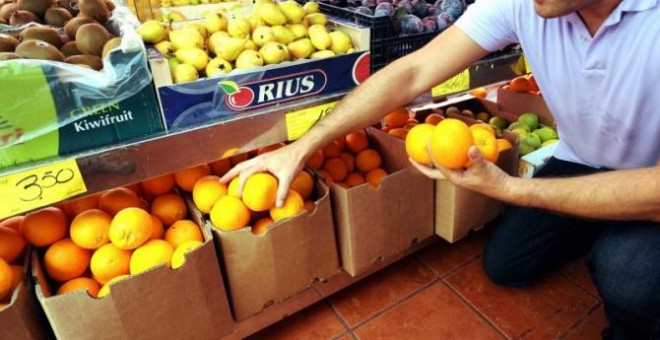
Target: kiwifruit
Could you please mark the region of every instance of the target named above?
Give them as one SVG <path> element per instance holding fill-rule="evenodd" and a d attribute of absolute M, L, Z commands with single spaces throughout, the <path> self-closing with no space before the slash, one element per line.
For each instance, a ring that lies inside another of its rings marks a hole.
<path fill-rule="evenodd" d="M 11 26 L 21 26 L 29 23 L 34 22 L 40 23 L 41 22 L 38 16 L 31 12 L 26 10 L 19 10 L 14 12 L 11 16 L 9 21 Z"/>
<path fill-rule="evenodd" d="M 111 13 L 115 8 L 116 7 L 113 1 L 111 0 L 106 0 L 104 1 L 106 5 L 106 6 Z"/>
<path fill-rule="evenodd" d="M 37 40 L 25 40 L 20 43 L 14 52 L 23 58 L 30 59 L 36 59 L 58 61 L 64 61 L 65 57 L 57 48 L 50 44 L 46 42 Z"/>
<path fill-rule="evenodd" d="M 17 10 L 27 10 L 40 17 L 42 17 L 47 9 L 52 6 L 52 0 L 17 0 Z"/>
<path fill-rule="evenodd" d="M 20 34 L 21 40 L 41 40 L 46 42 L 54 46 L 59 49 L 62 46 L 63 42 L 62 38 L 59 33 L 55 28 L 43 26 L 33 26 L 23 30 Z"/>
<path fill-rule="evenodd" d="M 112 50 L 121 45 L 121 37 L 115 37 L 107 41 L 103 48 L 101 56 L 103 58 Z"/>
<path fill-rule="evenodd" d="M 60 50 L 65 56 L 66 57 L 74 55 L 80 55 L 82 54 L 77 47 L 77 46 L 75 41 L 69 41 L 65 43 L 64 43 L 60 49 Z"/>
<path fill-rule="evenodd" d="M 6 60 L 17 59 L 21 59 L 21 56 L 13 52 L 0 52 L 0 60 Z"/>
<path fill-rule="evenodd" d="M 14 3 L 7 3 L 1 6 L 0 9 L 0 17 L 4 18 L 7 22 L 9 21 L 12 15 L 12 14 L 16 9 L 17 5 Z"/>
<path fill-rule="evenodd" d="M 78 0 L 56 0 L 56 3 L 58 6 L 63 8 L 70 12 L 74 17 L 78 15 L 79 13 Z"/>
<path fill-rule="evenodd" d="M 100 71 L 103 67 L 103 63 L 100 57 L 93 55 L 75 55 L 64 58 L 66 63 L 79 65 L 80 64 L 86 65 L 90 67 L 95 70 Z"/>
<path fill-rule="evenodd" d="M 83 54 L 101 56 L 103 48 L 107 41 L 112 37 L 104 27 L 96 23 L 89 23 L 81 26 L 77 32 L 75 40 L 78 48 Z"/>
<path fill-rule="evenodd" d="M 100 23 L 100 24 L 104 24 L 108 20 L 110 13 L 104 0 L 79 0 L 79 7 L 80 13 L 86 16 L 94 19 Z"/>
<path fill-rule="evenodd" d="M 48 25 L 55 27 L 64 27 L 67 22 L 73 18 L 72 14 L 64 8 L 60 7 L 52 7 L 47 9 L 44 15 L 44 22 Z"/>
<path fill-rule="evenodd" d="M 96 21 L 92 18 L 81 16 L 77 16 L 72 19 L 64 26 L 64 30 L 66 34 L 70 40 L 75 40 L 76 34 L 80 26 L 86 24 L 95 23 Z"/>
<path fill-rule="evenodd" d="M 19 43 L 19 40 L 17 39 L 13 36 L 6 34 L 0 33 L 0 52 L 14 52 L 14 51 Z"/>

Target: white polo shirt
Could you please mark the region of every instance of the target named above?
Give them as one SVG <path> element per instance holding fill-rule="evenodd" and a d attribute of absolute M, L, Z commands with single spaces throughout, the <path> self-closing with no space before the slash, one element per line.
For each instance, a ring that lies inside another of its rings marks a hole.
<path fill-rule="evenodd" d="M 545 99 L 557 122 L 560 140 L 555 156 L 560 159 L 584 164 L 594 167 L 604 167 L 616 169 L 652 166 L 660 160 L 660 6 L 657 0 L 623 0 L 605 21 L 593 38 L 577 13 L 550 19 L 543 19 L 535 13 L 533 0 L 477 0 L 455 24 L 487 51 L 494 51 L 513 43 L 520 43 L 525 53 Z"/>

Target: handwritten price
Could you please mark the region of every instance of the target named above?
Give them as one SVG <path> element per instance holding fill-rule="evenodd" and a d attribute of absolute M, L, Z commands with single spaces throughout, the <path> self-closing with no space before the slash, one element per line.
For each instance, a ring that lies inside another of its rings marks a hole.
<path fill-rule="evenodd" d="M 55 174 L 53 170 L 45 171 L 40 177 L 36 174 L 31 174 L 19 180 L 15 186 L 24 189 L 19 196 L 19 199 L 25 202 L 44 199 L 43 198 L 44 189 L 48 189 L 60 184 L 64 184 L 70 181 L 74 178 L 75 174 L 73 170 L 69 168 L 64 168 L 57 171 Z"/>

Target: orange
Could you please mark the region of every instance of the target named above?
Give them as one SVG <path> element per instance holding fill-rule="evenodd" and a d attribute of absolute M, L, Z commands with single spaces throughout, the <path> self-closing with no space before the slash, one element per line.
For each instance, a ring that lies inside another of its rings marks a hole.
<path fill-rule="evenodd" d="M 483 129 L 487 131 L 493 135 L 493 137 L 496 133 L 494 128 L 492 125 L 485 123 L 477 123 L 469 126 L 469 128 L 472 132 L 473 131 L 476 129 Z"/>
<path fill-rule="evenodd" d="M 191 240 L 193 241 L 188 241 L 181 244 L 176 248 L 172 254 L 171 261 L 171 268 L 175 269 L 179 268 L 183 266 L 186 260 L 186 254 L 195 250 L 203 245 L 202 241 Z"/>
<path fill-rule="evenodd" d="M 12 270 L 8 263 L 3 259 L 0 258 L 0 301 L 10 296 L 12 292 L 13 282 L 14 282 L 13 275 L 14 275 Z"/>
<path fill-rule="evenodd" d="M 481 98 L 486 98 L 488 94 L 488 91 L 483 87 L 477 87 L 479 88 L 474 88 L 471 92 L 474 97 Z"/>
<path fill-rule="evenodd" d="M 303 170 L 296 176 L 291 184 L 291 189 L 295 190 L 305 199 L 310 198 L 312 193 L 314 189 L 314 181 L 312 177 L 308 172 Z"/>
<path fill-rule="evenodd" d="M 20 285 L 20 284 L 23 280 L 24 275 L 24 271 L 23 266 L 19 265 L 10 265 L 12 272 L 12 280 L 13 278 L 12 285 L 12 289 L 14 289 Z"/>
<path fill-rule="evenodd" d="M 327 172 L 323 170 L 320 170 L 316 173 L 318 173 L 319 177 L 323 179 L 325 183 L 328 187 L 331 187 L 334 182 L 331 175 Z"/>
<path fill-rule="evenodd" d="M 269 226 L 274 223 L 273 219 L 269 217 L 265 217 L 256 221 L 251 227 L 251 232 L 255 235 L 262 235 L 266 233 L 268 229 Z"/>
<path fill-rule="evenodd" d="M 482 122 L 486 123 L 488 122 L 490 118 L 490 114 L 486 112 L 482 111 L 480 112 L 478 112 L 475 116 L 476 119 Z"/>
<path fill-rule="evenodd" d="M 346 148 L 353 153 L 357 153 L 369 147 L 369 142 L 366 132 L 362 131 L 357 131 L 349 134 L 345 136 Z"/>
<path fill-rule="evenodd" d="M 220 177 L 213 175 L 201 177 L 194 185 L 192 193 L 193 201 L 199 210 L 205 213 L 209 213 L 213 205 L 223 196 L 227 194 L 227 185 L 220 182 Z"/>
<path fill-rule="evenodd" d="M 385 116 L 384 119 L 385 125 L 393 128 L 402 127 L 406 125 L 408 121 L 410 115 L 408 109 L 404 107 L 395 110 Z"/>
<path fill-rule="evenodd" d="M 110 292 L 110 287 L 115 284 L 131 276 L 129 275 L 122 275 L 112 279 L 102 286 L 97 295 L 97 298 L 101 298 L 106 296 L 111 293 Z"/>
<path fill-rule="evenodd" d="M 121 249 L 112 244 L 106 244 L 95 251 L 92 256 L 90 262 L 90 268 L 92 275 L 97 282 L 104 284 L 111 280 L 112 278 L 129 273 L 129 265 L 132 251 L 130 250 Z"/>
<path fill-rule="evenodd" d="M 435 113 L 431 114 L 430 114 L 426 117 L 424 122 L 428 124 L 434 125 L 434 126 L 444 119 L 444 118 L 442 115 Z"/>
<path fill-rule="evenodd" d="M 405 148 L 407 155 L 418 163 L 429 166 L 429 165 L 433 165 L 428 151 L 428 143 L 430 142 L 432 134 L 433 134 L 434 126 L 430 124 L 424 123 L 418 125 L 410 130 L 405 140 Z"/>
<path fill-rule="evenodd" d="M 91 255 L 89 251 L 78 246 L 70 239 L 66 238 L 55 243 L 49 247 L 44 256 L 44 262 L 46 271 L 51 279 L 61 282 L 64 282 L 83 275 L 87 269 L 90 263 L 90 259 Z"/>
<path fill-rule="evenodd" d="M 520 76 L 511 80 L 509 84 L 509 88 L 511 91 L 518 92 L 527 92 L 530 90 L 529 86 L 529 82 L 526 76 Z"/>
<path fill-rule="evenodd" d="M 208 165 L 210 168 L 212 174 L 218 176 L 222 176 L 226 173 L 231 169 L 231 163 L 229 159 L 228 158 L 224 158 L 210 163 Z"/>
<path fill-rule="evenodd" d="M 335 141 L 333 141 L 333 142 L 323 148 L 322 149 L 323 156 L 326 158 L 330 158 L 339 157 L 342 151 L 341 145 Z"/>
<path fill-rule="evenodd" d="M 87 196 L 75 200 L 66 202 L 62 205 L 62 209 L 69 219 L 73 219 L 79 214 L 87 210 L 92 209 L 98 209 L 100 200 L 101 194 L 95 194 Z"/>
<path fill-rule="evenodd" d="M 407 124 L 402 128 L 407 131 L 404 132 L 407 134 L 408 131 L 412 128 L 418 124 L 419 123 L 409 123 Z"/>
<path fill-rule="evenodd" d="M 320 169 L 323 164 L 325 156 L 322 152 L 322 150 L 319 150 L 313 154 L 307 159 L 306 164 L 309 167 L 317 170 Z"/>
<path fill-rule="evenodd" d="M 505 150 L 508 150 L 513 148 L 512 144 L 507 140 L 502 138 L 496 140 L 498 148 L 499 151 L 501 152 Z"/>
<path fill-rule="evenodd" d="M 142 196 L 144 193 L 141 183 L 137 182 L 139 183 L 133 183 L 128 185 L 124 185 L 123 187 L 132 191 L 138 195 L 138 196 Z"/>
<path fill-rule="evenodd" d="M 159 239 L 163 237 L 164 233 L 164 227 L 162 221 L 156 216 L 152 214 L 151 213 L 152 223 L 152 235 L 149 239 Z"/>
<path fill-rule="evenodd" d="M 534 75 L 533 74 L 529 74 L 527 77 L 528 83 L 528 87 L 530 92 L 537 92 L 540 90 L 538 86 L 537 82 Z"/>
<path fill-rule="evenodd" d="M 203 241 L 203 236 L 201 231 L 198 225 L 194 222 L 190 220 L 181 220 L 176 222 L 166 230 L 164 240 L 171 244 L 173 248 L 179 247 L 179 245 L 188 241 Z"/>
<path fill-rule="evenodd" d="M 114 216 L 123 209 L 131 207 L 140 208 L 145 208 L 144 201 L 141 200 L 136 193 L 126 188 L 121 187 L 109 190 L 102 194 L 99 201 L 99 208 Z"/>
<path fill-rule="evenodd" d="M 210 213 L 210 219 L 215 228 L 224 231 L 231 231 L 240 229 L 248 225 L 251 216 L 249 210 L 241 200 L 234 196 L 228 195 L 222 197 L 213 207 Z"/>
<path fill-rule="evenodd" d="M 120 212 L 112 219 L 109 230 L 109 239 L 114 245 L 121 249 L 135 249 L 147 241 L 153 235 L 153 220 L 150 214 L 145 210 L 138 208 L 127 208 Z"/>
<path fill-rule="evenodd" d="M 332 178 L 334 182 L 339 182 L 343 181 L 347 174 L 348 170 L 346 165 L 340 158 L 336 157 L 337 158 L 330 158 L 326 159 L 324 163 L 323 168 Z"/>
<path fill-rule="evenodd" d="M 435 127 L 431 139 L 431 151 L 435 160 L 439 166 L 451 169 L 459 169 L 465 166 L 468 160 L 468 148 L 474 144 L 472 134 L 467 124 L 460 120 L 452 118 L 446 118 Z"/>
<path fill-rule="evenodd" d="M 174 174 L 168 174 L 156 177 L 146 180 L 141 183 L 142 188 L 146 194 L 156 196 L 168 193 L 172 191 L 176 185 L 175 181 Z"/>
<path fill-rule="evenodd" d="M 242 194 L 242 199 L 245 205 L 252 211 L 266 211 L 275 204 L 278 186 L 278 182 L 277 178 L 269 173 L 257 173 L 250 176 L 245 183 Z"/>
<path fill-rule="evenodd" d="M 209 166 L 205 164 L 202 164 L 197 166 L 185 169 L 178 171 L 174 174 L 175 182 L 183 191 L 192 192 L 195 182 L 202 177 L 210 175 L 211 173 Z"/>
<path fill-rule="evenodd" d="M 316 208 L 316 206 L 315 202 L 311 201 L 305 201 L 304 203 L 304 207 L 307 212 L 311 214 L 313 213 Z"/>
<path fill-rule="evenodd" d="M 353 187 L 358 186 L 365 183 L 365 180 L 362 175 L 361 175 L 357 173 L 349 173 L 346 178 L 345 182 L 348 186 L 349 187 Z"/>
<path fill-rule="evenodd" d="M 382 131 L 386 133 L 387 133 L 393 128 L 389 126 L 384 126 L 381 128 L 381 132 Z"/>
<path fill-rule="evenodd" d="M 270 210 L 270 215 L 272 219 L 276 222 L 280 220 L 294 216 L 304 210 L 304 202 L 301 196 L 295 191 L 289 190 L 283 203 L 282 207 L 278 208 L 274 206 Z"/>
<path fill-rule="evenodd" d="M 83 248 L 90 250 L 97 249 L 101 246 L 109 242 L 109 237 L 108 233 L 112 217 L 107 213 L 98 209 L 92 209 L 84 212 L 75 217 L 71 223 L 70 230 L 70 236 L 74 243 Z"/>
<path fill-rule="evenodd" d="M 228 186 L 227 193 L 227 195 L 229 195 L 240 198 L 240 196 L 238 191 L 240 179 L 239 176 L 235 176 L 230 182 Z"/>
<path fill-rule="evenodd" d="M 346 143 L 345 136 L 343 136 L 336 139 L 335 142 L 342 152 L 343 151 L 344 151 L 346 147 Z"/>
<path fill-rule="evenodd" d="M 286 146 L 282 143 L 278 143 L 276 144 L 275 144 L 258 149 L 257 154 L 258 155 L 259 155 L 273 151 L 283 147 L 284 146 Z"/>
<path fill-rule="evenodd" d="M 401 127 L 403 128 L 393 128 L 387 133 L 390 135 L 400 139 L 404 139 L 406 138 L 409 131 L 409 128 Z"/>
<path fill-rule="evenodd" d="M 370 171 L 381 166 L 382 160 L 380 154 L 376 150 L 372 149 L 366 149 L 359 153 L 356 158 L 356 165 L 359 170 L 366 172 Z"/>
<path fill-rule="evenodd" d="M 170 268 L 171 259 L 174 249 L 171 244 L 163 240 L 155 239 L 157 240 L 151 240 L 136 249 L 133 253 L 130 259 L 130 274 L 133 275 L 144 272 L 152 268 L 164 265 Z"/>
<path fill-rule="evenodd" d="M 346 152 L 342 152 L 340 155 L 341 160 L 346 164 L 347 170 L 349 172 L 353 172 L 355 169 L 355 157 L 351 154 Z"/>
<path fill-rule="evenodd" d="M 489 161 L 495 163 L 497 162 L 499 155 L 499 151 L 497 142 L 495 136 L 485 129 L 472 129 L 472 135 L 474 143 L 481 153 L 484 158 Z M 470 167 L 470 164 L 466 165 Z"/>
<path fill-rule="evenodd" d="M 24 216 L 15 216 L 6 219 L 0 222 L 0 227 L 4 227 L 12 229 L 20 233 L 21 233 L 20 225 L 24 218 Z"/>
<path fill-rule="evenodd" d="M 159 218 L 164 225 L 168 226 L 181 219 L 185 219 L 188 213 L 187 207 L 183 198 L 176 194 L 164 194 L 166 195 L 161 195 L 155 198 L 151 205 L 151 213 Z"/>
<path fill-rule="evenodd" d="M 100 289 L 99 283 L 90 278 L 84 277 L 80 277 L 68 281 L 61 285 L 57 291 L 57 295 L 60 295 L 80 290 L 86 290 L 89 295 L 96 298 Z"/>
<path fill-rule="evenodd" d="M 27 242 L 36 247 L 44 247 L 52 244 L 66 236 L 69 227 L 67 219 L 63 211 L 58 208 L 53 207 L 49 207 L 27 214 L 21 223 L 20 229 Z"/>
<path fill-rule="evenodd" d="M 377 168 L 368 172 L 366 176 L 366 180 L 370 185 L 374 187 L 378 187 L 383 177 L 387 176 L 387 172 L 383 169 L 381 168 Z"/>
<path fill-rule="evenodd" d="M 26 242 L 22 235 L 17 231 L 13 229 L 6 227 L 0 227 L 0 258 L 1 258 L 10 263 L 15 261 L 19 259 L 25 250 Z"/>
<path fill-rule="evenodd" d="M 249 154 L 247 153 L 243 153 L 230 157 L 229 159 L 232 166 L 234 166 L 242 162 L 243 162 L 249 158 Z"/>

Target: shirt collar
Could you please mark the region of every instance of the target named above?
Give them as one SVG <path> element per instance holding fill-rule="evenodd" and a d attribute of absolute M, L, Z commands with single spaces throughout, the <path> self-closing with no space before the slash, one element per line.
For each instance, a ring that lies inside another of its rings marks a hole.
<path fill-rule="evenodd" d="M 623 12 L 639 12 L 649 10 L 655 8 L 658 4 L 658 0 L 623 0 L 614 10 L 606 20 L 603 26 L 610 26 L 616 24 L 621 21 L 621 19 Z M 577 23 L 583 24 L 577 12 L 572 13 L 565 16 L 565 17 L 568 22 L 574 25 Z"/>

